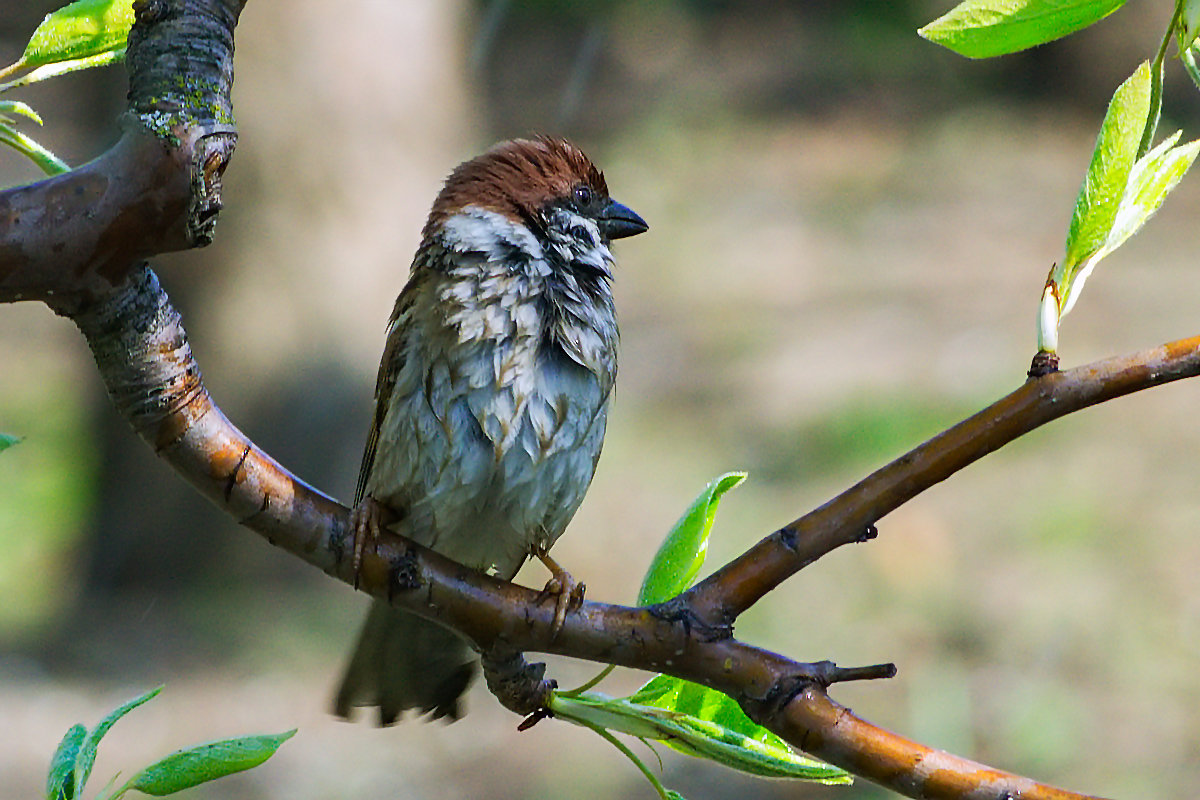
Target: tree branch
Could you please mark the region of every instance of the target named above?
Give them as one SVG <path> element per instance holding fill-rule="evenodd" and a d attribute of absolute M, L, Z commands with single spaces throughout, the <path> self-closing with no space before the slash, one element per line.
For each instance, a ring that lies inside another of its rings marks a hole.
<path fill-rule="evenodd" d="M 819 687 L 807 686 L 779 713 L 772 716 L 759 716 L 756 720 L 795 745 L 855 774 L 912 798 L 960 798 L 968 800 L 1085 800 L 1085 796 L 1020 777 L 917 743 L 876 727 L 830 699 Z"/>
<path fill-rule="evenodd" d="M 126 58 L 130 76 L 129 111 L 122 120 L 125 135 L 102 156 L 65 174 L 0 192 L 0 301 L 41 300 L 62 314 L 72 314 L 119 286 L 141 257 L 210 244 L 220 206 L 220 180 L 236 142 L 229 92 L 232 84 L 233 28 L 243 5 L 242 0 L 138 0 Z"/>
<path fill-rule="evenodd" d="M 1127 356 L 1116 357 L 1032 379 L 991 406 L 938 435 L 874 473 L 825 504 L 761 540 L 748 551 L 689 590 L 679 601 L 696 619 L 709 626 L 727 626 L 762 597 L 798 571 L 840 546 L 865 541 L 876 536 L 875 523 L 887 514 L 967 466 L 1042 425 L 1076 411 L 1147 388 L 1200 374 L 1200 337 L 1193 337 Z"/>
<path fill-rule="evenodd" d="M 891 676 L 890 666 L 842 669 L 827 662 L 803 664 L 710 632 L 674 612 L 672 603 L 645 609 L 588 602 L 568 616 L 558 636 L 552 635 L 553 604 L 539 604 L 537 592 L 476 572 L 386 531 L 376 547 L 366 553 L 358 582 L 361 590 L 460 631 L 498 662 L 512 661 L 511 653 L 537 651 L 667 673 L 721 690 L 738 700 L 749 715 L 801 749 L 911 797 L 963 797 L 1083 798 L 931 749 L 870 724 L 829 699 L 824 689 L 838 681 Z M 160 457 L 202 493 L 245 526 L 341 581 L 353 584 L 348 509 L 295 477 L 255 446 L 222 415 L 205 390 L 179 320 L 150 268 L 142 266 L 122 288 L 74 318 L 93 350 L 101 374 L 115 405 Z"/>

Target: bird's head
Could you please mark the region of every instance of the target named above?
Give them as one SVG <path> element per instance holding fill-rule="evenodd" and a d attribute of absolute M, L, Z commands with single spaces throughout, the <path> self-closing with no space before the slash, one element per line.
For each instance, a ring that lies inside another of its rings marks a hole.
<path fill-rule="evenodd" d="M 426 239 L 440 231 L 449 220 L 464 213 L 488 212 L 531 233 L 543 248 L 567 238 L 582 239 L 579 244 L 605 248 L 609 241 L 643 232 L 649 227 L 639 215 L 610 197 L 604 175 L 579 148 L 562 138 L 538 137 L 534 139 L 516 139 L 501 143 L 479 156 L 460 165 L 449 176 L 433 207 L 424 232 Z"/>
<path fill-rule="evenodd" d="M 414 264 L 410 285 L 432 279 L 439 287 L 436 293 L 438 316 L 457 329 L 460 341 L 490 339 L 510 342 L 525 338 L 556 346 L 569 358 L 602 378 L 600 384 L 607 393 L 615 375 L 617 326 L 611 289 L 613 258 L 609 247 L 610 241 L 644 232 L 648 226 L 638 214 L 611 198 L 603 175 L 583 152 L 563 139 L 543 137 L 507 141 L 454 169 L 433 205 Z"/>

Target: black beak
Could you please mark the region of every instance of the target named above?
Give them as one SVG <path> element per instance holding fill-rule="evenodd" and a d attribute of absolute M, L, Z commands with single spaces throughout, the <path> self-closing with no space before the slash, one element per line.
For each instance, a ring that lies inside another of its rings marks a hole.
<path fill-rule="evenodd" d="M 606 206 L 600 211 L 596 218 L 601 235 L 611 240 L 632 236 L 648 230 L 648 224 L 634 211 L 622 204 L 614 200 L 610 200 Z"/>

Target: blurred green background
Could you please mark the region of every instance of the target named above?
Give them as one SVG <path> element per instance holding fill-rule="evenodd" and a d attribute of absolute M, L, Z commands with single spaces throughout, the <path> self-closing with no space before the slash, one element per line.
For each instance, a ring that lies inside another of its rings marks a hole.
<path fill-rule="evenodd" d="M 235 104 L 241 134 L 214 246 L 155 262 L 185 321 L 210 389 L 231 419 L 301 476 L 344 500 L 352 494 L 385 322 L 441 179 L 458 162 L 501 138 L 543 131 L 575 137 L 605 170 L 614 194 L 650 221 L 651 234 L 617 244 L 623 363 L 605 451 L 588 500 L 554 552 L 599 601 L 629 602 L 661 535 L 710 477 L 745 468 L 751 479 L 724 502 L 709 556 L 714 566 L 915 444 L 1019 384 L 1035 347 L 1034 315 L 1047 269 L 1056 258 L 1108 95 L 1157 44 L 1172 4 L 1137 3 L 1071 40 L 992 62 L 967 62 L 919 39 L 913 32 L 951 2 L 638 1 L 573 3 L 422 0 L 249 3 L 237 32 Z M 378 728 L 332 720 L 328 701 L 367 601 L 236 527 L 161 465 L 110 408 L 80 335 L 39 304 L 0 308 L 0 430 L 25 437 L 0 463 L 0 798 L 37 796 L 49 756 L 65 730 L 162 681 L 167 692 L 118 726 L 101 748 L 96 781 L 201 739 L 301 728 L 266 767 L 194 791 L 209 798 L 651 798 L 651 790 L 617 752 L 586 731 L 548 722 L 518 736 L 514 719 L 476 686 L 465 723 Z M 870 719 L 928 743 L 1070 788 L 1123 797 L 1193 798 L 1200 794 L 1200 509 L 1196 383 L 1184 381 L 1056 422 L 995 454 L 881 521 L 878 541 L 838 551 L 801 573 L 740 621 L 741 638 L 801 659 L 898 663 L 896 680 L 835 688 L 834 697 Z M 1141 235 L 1104 264 L 1063 328 L 1061 351 L 1067 366 L 1196 333 L 1198 177 L 1192 176 Z M 120 69 L 69 77 L 21 94 L 46 118 L 45 144 L 77 164 L 116 140 L 125 80 Z M 689 797 L 883 798 L 866 783 L 847 789 L 764 782 L 666 752 L 665 781 Z M 1198 135 L 1200 98 L 1171 67 L 1163 129 Z M 52 2 L 37 0 L 0 17 L 0 61 L 11 62 Z M 16 155 L 0 153 L 0 186 L 37 177 Z M 594 667 L 556 660 L 551 671 L 568 686 Z M 612 692 L 635 687 L 645 675 L 613 677 Z M 531 567 L 520 579 L 539 586 L 545 575 Z"/>

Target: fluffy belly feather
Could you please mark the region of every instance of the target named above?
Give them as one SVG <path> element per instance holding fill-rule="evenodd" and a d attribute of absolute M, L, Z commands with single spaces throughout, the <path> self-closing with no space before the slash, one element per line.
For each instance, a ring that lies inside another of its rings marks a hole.
<path fill-rule="evenodd" d="M 605 430 L 608 395 L 594 374 L 556 350 L 530 347 L 519 353 L 489 342 L 492 353 L 472 353 L 469 363 L 494 365 L 485 376 L 445 363 L 407 371 L 410 379 L 397 382 L 380 433 L 378 449 L 367 492 L 403 515 L 395 530 L 463 564 L 510 579 L 535 547 L 549 547 L 561 534 L 584 497 L 595 468 Z"/>

